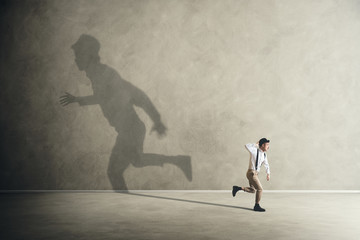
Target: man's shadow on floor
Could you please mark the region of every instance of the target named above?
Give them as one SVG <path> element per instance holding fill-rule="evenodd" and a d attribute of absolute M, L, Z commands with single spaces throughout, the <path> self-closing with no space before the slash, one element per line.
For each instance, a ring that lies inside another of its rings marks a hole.
<path fill-rule="evenodd" d="M 81 35 L 77 42 L 72 46 L 75 56 L 75 61 L 80 71 L 85 71 L 86 75 L 92 83 L 93 95 L 78 97 L 72 95 L 68 93 L 60 97 L 60 103 L 65 106 L 71 103 L 79 103 L 80 106 L 97 104 L 100 106 L 104 116 L 116 131 L 118 135 L 110 157 L 107 173 L 110 181 L 114 190 L 127 190 L 128 187 L 123 175 L 128 166 L 131 164 L 135 167 L 140 168 L 147 166 L 162 166 L 166 163 L 175 165 L 181 169 L 185 175 L 188 181 L 192 181 L 192 173 L 191 160 L 190 156 L 181 155 L 175 156 L 168 156 L 156 154 L 143 153 L 143 147 L 146 130 L 145 125 L 138 116 L 134 108 L 136 106 L 143 109 L 153 122 L 153 126 L 151 130 L 157 132 L 160 137 L 166 134 L 167 129 L 162 122 L 159 113 L 147 95 L 141 90 L 122 78 L 114 69 L 100 62 L 99 52 L 100 48 L 100 44 L 97 39 L 89 35 Z"/>
<path fill-rule="evenodd" d="M 174 198 L 157 196 L 143 194 L 127 192 L 123 194 L 126 194 L 143 197 L 154 198 L 159 199 L 176 201 L 192 203 L 208 205 L 213 206 L 223 207 L 240 209 L 253 211 L 253 209 L 251 208 L 242 207 L 229 205 L 221 204 L 206 202 L 191 200 Z"/>

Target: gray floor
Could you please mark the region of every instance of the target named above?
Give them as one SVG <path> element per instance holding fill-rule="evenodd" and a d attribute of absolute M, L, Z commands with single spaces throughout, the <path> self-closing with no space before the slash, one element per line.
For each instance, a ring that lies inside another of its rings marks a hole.
<path fill-rule="evenodd" d="M 360 239 L 360 194 L 310 193 L 264 193 L 262 202 L 262 206 L 268 210 L 264 214 L 252 211 L 254 195 L 242 192 L 234 198 L 228 193 L 217 192 L 207 193 L 172 192 L 168 193 L 47 193 L 15 194 L 0 194 L 1 204 L 1 239 L 131 239 L 283 239 Z"/>

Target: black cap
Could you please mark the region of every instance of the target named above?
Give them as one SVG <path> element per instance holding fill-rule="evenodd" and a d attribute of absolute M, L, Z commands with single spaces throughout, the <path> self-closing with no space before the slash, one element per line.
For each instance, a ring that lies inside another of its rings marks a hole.
<path fill-rule="evenodd" d="M 265 138 L 261 138 L 263 139 L 260 139 L 259 143 L 259 147 L 261 147 L 264 143 L 268 143 L 271 141 Z"/>

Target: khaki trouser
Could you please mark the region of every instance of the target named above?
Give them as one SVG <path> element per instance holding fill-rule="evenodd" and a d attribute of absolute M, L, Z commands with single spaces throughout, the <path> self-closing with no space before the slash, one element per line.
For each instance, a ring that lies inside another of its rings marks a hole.
<path fill-rule="evenodd" d="M 244 187 L 243 189 L 245 192 L 254 193 L 256 188 L 256 203 L 259 203 L 261 199 L 262 191 L 263 189 L 260 180 L 259 180 L 257 171 L 249 169 L 246 175 L 249 182 L 250 187 Z"/>

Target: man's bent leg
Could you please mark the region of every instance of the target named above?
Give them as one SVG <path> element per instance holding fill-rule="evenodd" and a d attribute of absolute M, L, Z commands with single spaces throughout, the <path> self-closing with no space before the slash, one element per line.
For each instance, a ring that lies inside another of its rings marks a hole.
<path fill-rule="evenodd" d="M 259 204 L 260 201 L 262 196 L 262 191 L 263 189 L 257 173 L 255 173 L 253 177 L 253 186 L 255 187 L 256 191 L 256 198 L 255 200 L 256 204 Z"/>
<path fill-rule="evenodd" d="M 242 187 L 242 191 L 243 190 L 246 192 L 251 193 L 255 193 L 255 188 L 253 187 Z"/>
<path fill-rule="evenodd" d="M 261 200 L 262 192 L 263 189 L 259 179 L 257 173 L 255 173 L 253 178 L 254 186 L 256 189 L 256 197 L 255 202 L 254 211 L 263 212 L 265 212 L 265 209 L 261 208 L 259 204 L 260 200 Z"/>
<path fill-rule="evenodd" d="M 258 189 L 256 192 L 256 201 L 255 199 L 256 204 L 260 204 L 259 203 L 261 199 L 262 193 L 262 189 Z"/>
<path fill-rule="evenodd" d="M 247 175 L 247 177 L 249 181 L 250 186 L 254 189 L 253 190 L 254 193 L 256 188 L 256 196 L 255 201 L 257 205 L 260 202 L 262 194 L 262 190 L 263 190 L 260 180 L 259 180 L 257 172 L 253 170 L 248 170 Z M 249 192 L 252 190 L 248 189 L 250 190 Z"/>

